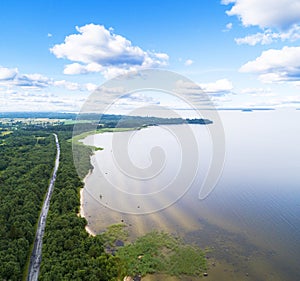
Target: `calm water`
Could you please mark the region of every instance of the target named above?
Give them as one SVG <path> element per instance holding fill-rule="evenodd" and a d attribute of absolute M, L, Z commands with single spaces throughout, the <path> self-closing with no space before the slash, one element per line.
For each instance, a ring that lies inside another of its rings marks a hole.
<path fill-rule="evenodd" d="M 207 280 L 255 280 L 300 280 L 299 260 L 300 254 L 300 111 L 292 110 L 278 110 L 252 112 L 220 111 L 226 138 L 226 154 L 223 172 L 216 186 L 209 196 L 203 200 L 198 199 L 199 190 L 209 168 L 213 150 L 209 134 L 206 126 L 196 125 L 191 126 L 198 143 L 198 155 L 199 165 L 196 177 L 186 193 L 184 185 L 188 183 L 183 180 L 175 181 L 176 186 L 169 184 L 180 171 L 184 155 L 182 155 L 182 140 L 178 137 L 184 126 L 152 127 L 135 132 L 109 133 L 87 137 L 83 143 L 104 147 L 104 151 L 97 151 L 91 160 L 95 168 L 93 172 L 86 180 L 83 205 L 89 228 L 95 232 L 100 232 L 109 224 L 123 221 L 127 223 L 132 237 L 142 234 L 155 228 L 177 233 L 182 236 L 189 242 L 196 243 L 202 247 L 212 246 L 210 275 Z M 128 154 L 132 164 L 140 170 L 124 167 L 116 155 L 122 147 L 114 145 L 114 139 L 128 139 Z M 160 211 L 142 215 L 144 211 L 152 211 L 171 204 L 175 201 L 172 205 Z M 161 151 L 151 150 L 155 146 L 161 147 Z M 137 171 L 144 173 L 142 179 L 138 177 Z M 159 156 L 163 150 L 163 159 Z M 179 200 L 174 200 L 181 195 Z"/>

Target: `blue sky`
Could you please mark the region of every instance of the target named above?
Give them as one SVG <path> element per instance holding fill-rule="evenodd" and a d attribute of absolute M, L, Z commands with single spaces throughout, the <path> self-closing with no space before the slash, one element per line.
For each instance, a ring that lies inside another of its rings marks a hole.
<path fill-rule="evenodd" d="M 98 0 L 76 1 L 67 0 L 39 1 L 11 1 L 0 1 L 0 22 L 0 111 L 78 111 L 93 90 L 107 80 L 131 70 L 141 70 L 149 67 L 161 68 L 177 72 L 193 80 L 207 93 L 219 108 L 247 107 L 298 108 L 300 100 L 300 0 L 256 0 L 176 1 L 102 1 Z"/>

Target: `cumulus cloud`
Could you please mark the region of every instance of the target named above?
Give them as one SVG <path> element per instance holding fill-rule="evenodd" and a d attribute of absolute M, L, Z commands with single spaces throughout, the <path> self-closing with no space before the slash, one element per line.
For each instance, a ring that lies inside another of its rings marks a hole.
<path fill-rule="evenodd" d="M 232 93 L 233 86 L 231 82 L 227 79 L 221 79 L 214 82 L 208 83 L 201 83 L 197 84 L 192 82 L 187 81 L 177 80 L 176 87 L 173 91 L 188 99 L 190 101 L 196 106 L 209 108 L 222 103 L 230 101 L 230 95 L 234 93 Z"/>
<path fill-rule="evenodd" d="M 29 88 L 36 89 L 48 87 L 52 82 L 52 80 L 40 74 L 20 74 L 17 68 L 12 68 L 0 67 L 0 84 L 5 86 L 8 87 L 13 87 L 15 86 L 25 88 Z"/>
<path fill-rule="evenodd" d="M 81 89 L 80 85 L 77 83 L 64 80 L 57 80 L 59 81 L 54 81 L 53 84 L 54 86 L 63 87 L 67 89 L 72 91 L 79 90 Z"/>
<path fill-rule="evenodd" d="M 278 33 L 274 33 L 270 30 L 268 30 L 263 33 L 260 32 L 255 34 L 246 36 L 241 38 L 237 38 L 235 39 L 236 43 L 240 45 L 243 44 L 247 44 L 253 46 L 260 43 L 263 45 L 269 44 L 273 42 L 274 40 L 278 38 Z"/>
<path fill-rule="evenodd" d="M 115 105 L 118 106 L 123 106 L 128 107 L 137 106 L 142 107 L 140 106 L 159 105 L 160 103 L 160 101 L 152 96 L 148 94 L 140 93 L 131 93 L 133 94 L 128 94 L 123 96 L 123 97 L 116 101 Z"/>
<path fill-rule="evenodd" d="M 232 23 L 228 23 L 227 25 L 226 23 L 226 29 L 228 30 L 232 29 L 233 25 Z"/>
<path fill-rule="evenodd" d="M 89 24 L 81 27 L 75 27 L 78 33 L 69 35 L 65 38 L 64 43 L 55 45 L 55 46 L 49 50 L 58 58 L 66 59 L 72 62 L 72 63 L 65 66 L 64 73 L 67 74 L 78 74 L 94 72 L 100 72 L 108 78 L 112 75 L 118 74 L 129 70 L 138 70 L 144 68 L 165 66 L 167 63 L 169 58 L 167 54 L 147 51 L 142 50 L 141 48 L 132 44 L 129 40 L 122 36 L 114 33 L 112 29 L 107 29 L 101 25 Z"/>
<path fill-rule="evenodd" d="M 18 68 L 12 68 L 0 67 L 0 110 L 4 111 L 11 110 L 34 110 L 38 111 L 43 110 L 52 110 L 75 111 L 79 110 L 85 99 L 84 95 L 88 92 L 94 91 L 97 87 L 97 85 L 90 83 L 82 84 L 65 80 L 55 80 L 53 79 L 38 73 L 28 74 L 19 73 Z M 54 93 L 59 90 L 61 95 L 57 97 Z M 75 94 L 70 95 L 68 91 L 76 92 Z M 62 91 L 61 88 L 65 89 L 66 91 Z"/>
<path fill-rule="evenodd" d="M 10 91 L 14 92 L 23 91 L 31 91 L 32 94 L 34 94 L 34 91 L 40 91 L 39 95 L 43 94 L 40 90 L 51 88 L 63 88 L 69 91 L 90 91 L 88 92 L 94 91 L 97 87 L 97 85 L 90 83 L 84 84 L 80 84 L 76 82 L 73 82 L 65 80 L 55 80 L 38 73 L 32 74 L 25 74 L 19 73 L 17 68 L 12 68 L 0 67 L 0 91 L 5 91 L 7 95 Z"/>
<path fill-rule="evenodd" d="M 193 60 L 189 59 L 187 59 L 184 64 L 187 66 L 189 66 L 193 64 L 195 62 Z"/>
<path fill-rule="evenodd" d="M 3 85 L 11 87 L 15 86 L 25 88 L 38 89 L 47 87 L 52 84 L 52 80 L 40 74 L 20 74 L 17 69 L 0 68 L 0 83 Z"/>
<path fill-rule="evenodd" d="M 219 79 L 219 80 L 209 83 L 198 83 L 200 84 L 192 83 L 180 80 L 176 83 L 177 89 L 176 87 L 176 92 L 189 94 L 196 95 L 206 94 L 213 95 L 224 95 L 231 92 L 233 88 L 232 82 L 227 79 Z"/>
<path fill-rule="evenodd" d="M 0 81 L 2 81 L 13 80 L 16 76 L 18 73 L 18 69 L 16 68 L 11 68 L 1 67 L 0 65 Z"/>
<path fill-rule="evenodd" d="M 15 85 L 23 87 L 38 88 L 43 88 L 47 87 L 51 84 L 51 80 L 47 77 L 44 76 L 40 74 L 22 74 L 24 75 L 19 75 L 17 76 L 15 81 Z"/>
<path fill-rule="evenodd" d="M 86 85 L 85 83 L 85 88 L 90 92 L 92 92 L 96 90 L 98 86 L 95 84 L 91 83 L 87 83 Z"/>
<path fill-rule="evenodd" d="M 223 0 L 222 3 L 226 5 L 233 4 L 230 10 L 226 12 L 229 16 L 237 16 L 242 22 L 244 26 L 258 26 L 261 28 L 275 27 L 281 29 L 292 27 L 291 26 L 300 22 L 300 2 L 297 0 L 279 0 L 281 1 L 267 0 L 262 1 L 260 0 Z"/>
<path fill-rule="evenodd" d="M 264 31 L 255 34 L 235 39 L 238 44 L 244 44 L 255 45 L 259 43 L 263 45 L 275 42 L 279 40 L 283 41 L 288 40 L 294 41 L 300 38 L 300 0 L 282 0 L 278 1 L 270 0 L 223 0 L 222 3 L 226 5 L 232 5 L 230 9 L 226 11 L 227 15 L 232 16 L 237 16 L 245 27 L 252 26 L 257 26 Z M 276 32 L 273 30 L 276 29 Z"/>
<path fill-rule="evenodd" d="M 54 94 L 43 92 L 37 92 L 22 90 L 15 91 L 7 91 L 6 96 L 0 97 L 0 111 L 43 111 L 47 110 L 54 111 L 78 111 L 84 100 L 82 97 L 66 96 L 65 97 L 53 95 Z"/>
<path fill-rule="evenodd" d="M 223 32 L 227 32 L 231 30 L 233 26 L 234 25 L 230 22 L 231 23 L 226 24 L 226 26 L 224 30 L 223 31 Z"/>
<path fill-rule="evenodd" d="M 195 95 L 199 95 L 199 96 L 204 93 L 201 87 L 197 84 L 192 82 L 180 80 L 179 79 L 176 83 L 176 87 L 174 90 L 174 92 L 181 94 Z"/>
<path fill-rule="evenodd" d="M 231 93 L 231 92 L 233 88 L 232 82 L 227 79 L 220 79 L 212 83 L 207 83 L 199 84 L 205 93 L 217 95 L 223 95 L 227 93 Z"/>
<path fill-rule="evenodd" d="M 296 25 L 295 25 L 285 32 L 274 32 L 270 29 L 265 30 L 265 31 L 250 35 L 240 38 L 236 38 L 235 40 L 237 44 L 247 44 L 253 46 L 259 43 L 263 45 L 270 44 L 279 40 L 284 41 L 288 40 L 293 41 L 300 39 L 300 26 Z"/>
<path fill-rule="evenodd" d="M 280 49 L 272 49 L 265 51 L 258 57 L 254 60 L 250 61 L 243 65 L 240 69 L 241 72 L 246 72 L 259 74 L 260 80 L 264 82 L 273 82 L 296 81 L 300 81 L 300 47 L 287 47 L 287 46 Z"/>

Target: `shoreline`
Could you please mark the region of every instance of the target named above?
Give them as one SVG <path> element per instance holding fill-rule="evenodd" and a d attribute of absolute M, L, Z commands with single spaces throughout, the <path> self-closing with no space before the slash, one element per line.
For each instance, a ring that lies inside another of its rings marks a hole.
<path fill-rule="evenodd" d="M 95 135 L 99 134 L 108 133 L 122 132 L 131 131 L 137 131 L 142 129 L 146 127 L 132 127 L 130 128 L 103 128 L 90 131 L 84 132 L 72 137 L 69 141 L 72 143 L 74 142 L 75 144 L 89 146 L 89 145 L 84 144 L 83 141 L 85 138 L 91 135 Z M 92 146 L 90 147 L 94 147 L 96 146 Z"/>
<path fill-rule="evenodd" d="M 90 176 L 92 172 L 91 168 L 88 173 L 83 180 L 83 184 L 84 184 L 83 188 L 80 189 L 80 207 L 78 215 L 79 216 L 86 219 L 87 225 L 85 227 L 86 232 L 90 235 L 92 236 L 96 236 L 96 233 L 91 230 L 88 225 L 88 221 L 85 215 L 84 208 L 84 198 L 83 194 L 85 186 L 85 182 L 89 175 Z"/>
<path fill-rule="evenodd" d="M 131 128 L 110 128 L 98 129 L 100 130 L 86 132 L 71 138 L 71 142 L 75 141 L 77 144 L 82 145 L 89 146 L 85 144 L 84 144 L 83 140 L 87 137 L 91 135 L 94 135 L 106 133 L 122 132 L 129 131 L 136 131 L 141 129 L 144 127 L 133 127 Z M 90 228 L 88 224 L 88 220 L 84 211 L 84 198 L 83 194 L 86 182 L 86 179 L 91 175 L 93 171 L 94 166 L 92 169 L 90 169 L 82 181 L 83 183 L 83 188 L 80 189 L 80 207 L 78 215 L 79 216 L 86 219 L 87 224 L 85 227 L 86 232 L 90 235 L 92 236 L 96 236 L 97 234 L 93 231 Z M 89 156 L 90 160 L 91 165 L 92 163 L 91 159 L 94 154 L 96 154 L 94 150 L 93 153 Z M 97 147 L 96 146 L 96 150 L 101 150 L 104 148 L 97 149 Z M 91 147 L 95 148 L 94 146 Z"/>
<path fill-rule="evenodd" d="M 208 280 L 215 280 L 225 275 L 228 279 L 235 279 L 237 276 L 240 281 L 248 280 L 248 275 L 253 277 L 262 275 L 264 270 L 267 268 L 269 272 L 276 272 L 276 268 L 273 268 L 272 262 L 265 262 L 268 253 L 259 247 L 257 252 L 257 250 L 252 243 L 248 244 L 243 239 L 237 239 L 239 242 L 235 242 L 229 237 L 232 237 L 232 233 L 237 233 L 229 226 L 230 230 L 223 230 L 225 228 L 213 222 L 211 225 L 206 225 L 202 231 L 198 230 L 193 233 L 192 230 L 187 233 L 192 242 L 197 241 L 201 248 L 212 246 L 212 254 L 208 256 L 209 260 L 208 262 L 209 266 L 208 277 L 204 277 Z M 88 178 L 94 170 L 89 170 L 88 174 L 83 178 L 84 186 L 80 191 L 80 214 L 82 217 L 89 216 L 89 214 L 84 212 L 87 206 L 84 200 L 84 189 Z M 149 281 L 160 280 L 179 281 L 174 277 L 169 277 L 158 275 L 142 277 Z M 130 230 L 143 231 L 144 223 L 139 224 L 139 220 L 130 220 Z M 97 232 L 91 231 L 88 224 L 84 228 L 90 235 L 95 236 Z M 127 222 L 128 220 L 122 216 L 121 219 Z M 258 264 L 264 262 L 262 267 L 258 266 Z M 280 277 L 274 279 L 274 281 L 279 281 Z M 89 193 L 85 193 L 86 197 L 89 196 Z M 201 240 L 198 238 L 201 233 Z M 216 236 L 212 238 L 212 233 Z M 238 234 L 237 238 L 242 238 Z M 187 280 L 193 280 L 191 277 Z M 156 223 L 161 221 L 155 220 Z M 99 229 L 95 226 L 96 231 Z M 177 223 L 175 227 L 179 227 Z M 91 210 L 91 215 L 94 215 Z M 206 235 L 208 238 L 204 239 Z M 165 222 L 163 219 L 161 222 Z M 91 160 L 92 155 L 90 157 Z"/>

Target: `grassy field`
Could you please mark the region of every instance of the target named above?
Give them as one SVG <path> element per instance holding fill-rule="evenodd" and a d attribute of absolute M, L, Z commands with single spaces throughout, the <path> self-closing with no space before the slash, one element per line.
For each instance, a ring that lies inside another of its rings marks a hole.
<path fill-rule="evenodd" d="M 70 139 L 70 142 L 72 142 L 75 144 L 83 145 L 83 143 L 79 141 L 87 137 L 87 136 L 97 134 L 109 132 L 119 132 L 130 131 L 139 130 L 142 128 L 101 128 L 103 129 L 99 129 L 91 131 L 85 132 L 81 134 L 72 137 L 74 138 Z"/>
<path fill-rule="evenodd" d="M 100 235 L 103 239 L 105 246 L 110 252 L 114 252 L 116 256 L 120 258 L 125 267 L 126 274 L 132 276 L 144 276 L 148 274 L 160 273 L 175 276 L 202 276 L 207 269 L 206 253 L 197 246 L 189 245 L 185 244 L 180 237 L 174 236 L 165 232 L 153 231 L 145 235 L 138 238 L 133 242 L 128 242 L 128 234 L 125 224 L 119 224 L 108 227 L 107 231 Z M 116 245 L 116 241 L 124 243 L 124 246 L 120 246 Z"/>

